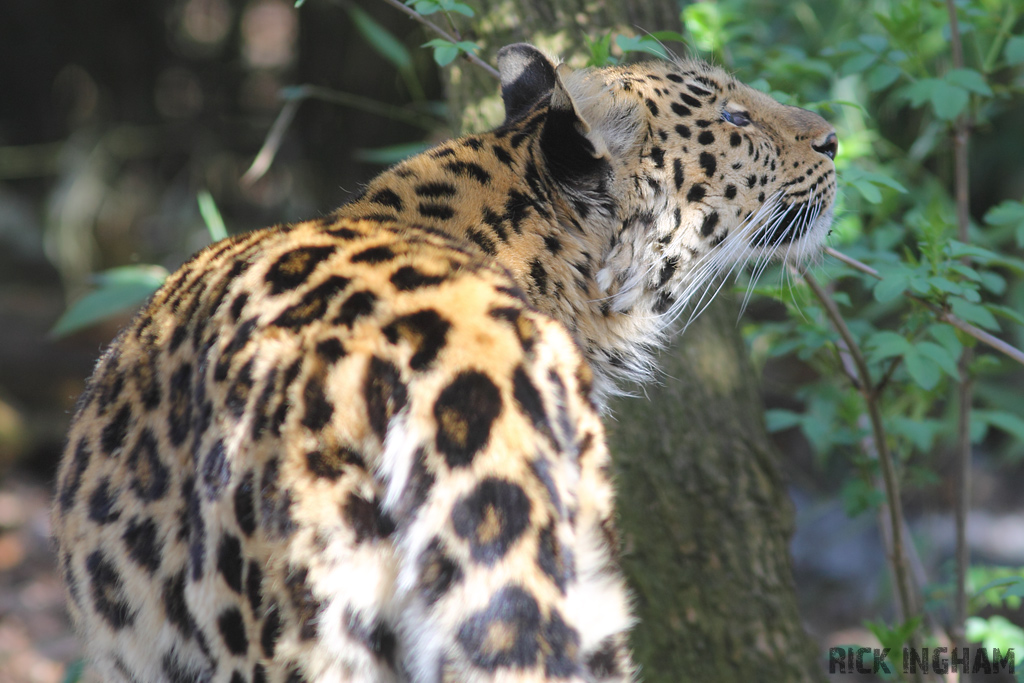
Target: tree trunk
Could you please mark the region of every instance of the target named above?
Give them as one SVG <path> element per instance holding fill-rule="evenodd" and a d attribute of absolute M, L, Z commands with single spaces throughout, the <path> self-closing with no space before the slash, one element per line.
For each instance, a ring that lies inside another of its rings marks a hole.
<path fill-rule="evenodd" d="M 646 388 L 647 397 L 617 399 L 607 424 L 617 467 L 618 515 L 624 542 L 623 565 L 634 593 L 639 622 L 631 637 L 646 683 L 705 681 L 710 670 L 716 682 L 768 680 L 817 681 L 822 676 L 816 647 L 803 629 L 796 604 L 789 551 L 793 515 L 774 453 L 764 431 L 757 383 L 736 324 L 736 306 L 732 300 L 718 300 L 662 356 L 663 384 Z"/>
<path fill-rule="evenodd" d="M 631 637 L 645 683 L 680 683 L 709 680 L 710 671 L 717 683 L 760 680 L 821 681 L 816 648 L 802 627 L 796 605 L 788 545 L 792 529 L 792 511 L 774 453 L 765 434 L 756 380 L 737 328 L 734 302 L 720 299 L 703 315 L 671 349 L 662 354 L 663 385 L 646 387 L 647 397 L 616 399 L 607 423 L 616 463 L 619 519 L 624 545 L 622 564 L 633 589 L 640 622 Z M 631 1 L 589 4 L 579 0 L 531 0 L 515 3 L 516 15 L 510 15 L 506 4 L 490 0 L 474 0 L 476 34 L 462 36 L 480 43 L 485 59 L 506 43 L 527 41 L 580 67 L 585 59 L 584 35 L 680 29 L 676 3 Z M 502 121 L 502 107 L 492 76 L 464 60 L 447 69 L 449 101 L 463 131 L 484 130 Z"/>

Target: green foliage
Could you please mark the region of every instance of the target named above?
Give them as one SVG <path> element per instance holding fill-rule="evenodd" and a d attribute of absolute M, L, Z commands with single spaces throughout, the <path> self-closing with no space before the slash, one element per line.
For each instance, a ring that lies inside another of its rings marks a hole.
<path fill-rule="evenodd" d="M 408 49 L 386 29 L 373 19 L 363 10 L 354 4 L 345 6 L 357 29 L 376 52 L 401 71 L 411 70 L 413 65 L 412 57 Z"/>
<path fill-rule="evenodd" d="M 228 236 L 227 230 L 222 217 L 211 194 L 208 191 L 204 190 L 197 195 L 197 201 L 201 216 L 206 226 L 211 239 L 214 242 L 224 239 Z"/>
<path fill-rule="evenodd" d="M 475 13 L 471 7 L 456 0 L 408 0 L 405 4 L 412 7 L 418 13 L 425 16 L 440 12 L 453 12 L 468 17 L 474 17 Z"/>
<path fill-rule="evenodd" d="M 1005 608 L 1009 610 L 1019 610 L 1021 606 L 1021 599 L 1024 594 L 1024 571 L 1018 568 L 977 566 L 971 569 L 969 576 L 970 584 L 977 587 L 974 591 L 973 599 L 978 607 L 984 607 Z"/>
<path fill-rule="evenodd" d="M 78 683 L 81 681 L 85 671 L 85 659 L 77 659 L 69 663 L 65 671 L 62 683 Z"/>
<path fill-rule="evenodd" d="M 1020 348 L 1024 339 L 1024 203 L 1012 184 L 999 182 L 977 194 L 993 204 L 973 203 L 967 241 L 958 232 L 952 158 L 955 123 L 964 118 L 972 123 L 972 173 L 995 180 L 976 155 L 986 149 L 1008 154 L 1021 141 L 1009 122 L 1024 102 L 1024 6 L 1012 0 L 961 0 L 957 2 L 965 64 L 955 69 L 951 60 L 949 19 L 945 3 L 921 0 L 832 3 L 821 1 L 758 4 L 758 16 L 777 17 L 771 24 L 751 21 L 752 3 L 739 0 L 689 4 L 682 13 L 690 45 L 784 102 L 822 111 L 836 126 L 841 147 L 837 162 L 840 191 L 831 246 L 869 266 L 874 274 L 829 259 L 817 267 L 867 365 L 869 385 L 861 378 L 825 309 L 798 279 L 772 286 L 766 273 L 753 291 L 785 303 L 789 318 L 768 323 L 746 322 L 744 332 L 762 362 L 786 356 L 805 365 L 813 379 L 791 390 L 804 408 L 771 409 L 765 414 L 769 431 L 799 430 L 823 466 L 847 472 L 837 490 L 849 515 L 875 510 L 884 499 L 878 488 L 879 464 L 866 450 L 868 400 L 880 409 L 886 445 L 895 458 L 903 488 L 929 490 L 939 485 L 935 464 L 952 459 L 957 444 L 956 385 L 969 377 L 974 385 L 969 437 L 991 458 L 991 467 L 1010 467 L 1024 459 L 1024 402 L 1021 367 L 944 321 L 949 314 Z M 988 643 L 1014 644 L 1020 627 L 995 617 L 971 620 L 972 635 Z M 872 625 L 882 644 L 901 647 L 910 630 Z M 964 373 L 958 362 L 968 346 L 977 354 Z M 1014 578 L 1006 590 L 1011 600 L 1024 585 Z"/>
<path fill-rule="evenodd" d="M 359 33 L 373 49 L 377 53 L 389 62 L 397 69 L 413 99 L 420 100 L 424 99 L 424 92 L 415 70 L 412 56 L 408 48 L 388 30 L 372 18 L 369 14 L 353 3 L 345 3 L 345 8 Z"/>
<path fill-rule="evenodd" d="M 58 338 L 68 335 L 112 317 L 129 313 L 148 299 L 163 283 L 169 272 L 159 265 L 140 264 L 114 268 L 91 276 L 96 288 L 80 298 L 63 313 L 50 331 L 50 335 Z M 205 189 L 197 194 L 197 205 L 212 242 L 227 238 L 228 233 L 222 217 L 211 194 Z"/>
<path fill-rule="evenodd" d="M 970 642 L 981 642 L 985 649 L 998 648 L 1003 654 L 1012 648 L 1019 652 L 1024 650 L 1024 630 L 999 614 L 988 618 L 973 617 L 967 618 L 966 635 Z"/>
<path fill-rule="evenodd" d="M 599 67 L 617 64 L 621 62 L 621 57 L 613 56 L 613 42 L 618 54 L 625 56 L 631 53 L 638 53 L 650 55 L 663 59 L 668 59 L 672 58 L 672 52 L 666 47 L 665 43 L 687 43 L 686 37 L 676 31 L 659 31 L 638 36 L 608 33 L 594 38 L 583 36 L 589 51 L 589 56 L 586 65 Z"/>
<path fill-rule="evenodd" d="M 878 640 L 883 648 L 892 648 L 888 659 L 891 663 L 890 668 L 893 673 L 902 671 L 902 648 L 912 634 L 916 632 L 920 624 L 921 618 L 916 617 L 906 622 L 890 626 L 883 622 L 865 622 L 867 627 Z M 880 675 L 885 680 L 897 680 L 897 676 Z"/>
<path fill-rule="evenodd" d="M 764 73 L 775 88 L 786 89 L 803 103 L 853 99 L 863 103 L 863 111 L 845 107 L 836 119 L 842 151 L 837 161 L 842 188 L 834 245 L 877 270 L 878 279 L 852 269 L 829 267 L 828 280 L 852 305 L 844 315 L 867 359 L 873 382 L 886 382 L 880 397 L 892 447 L 904 458 L 952 448 L 952 426 L 942 421 L 951 387 L 962 379 L 957 363 L 963 347 L 976 341 L 937 320 L 935 312 L 947 311 L 973 325 L 1014 340 L 1024 337 L 1024 317 L 1013 295 L 1021 289 L 1024 204 L 1010 197 L 985 212 L 986 231 L 972 224 L 970 245 L 957 238 L 955 203 L 948 169 L 952 120 L 961 115 L 988 122 L 1023 100 L 1024 36 L 1012 35 L 1021 10 L 1008 0 L 975 0 L 960 3 L 960 27 L 967 43 L 965 68 L 949 69 L 948 19 L 943 4 L 914 0 L 902 3 L 865 2 L 874 11 L 830 10 L 819 2 L 806 5 L 816 21 L 833 22 L 825 30 L 830 42 L 819 51 L 829 69 L 817 79 L 793 72 L 789 50 L 762 48 L 785 41 L 764 39 L 755 28 L 744 28 L 743 2 L 725 2 L 703 7 L 689 6 L 683 17 L 696 45 L 750 70 L 743 78 Z M 791 323 L 748 326 L 751 341 L 767 340 L 768 356 L 792 352 L 828 378 L 844 374 L 831 325 L 798 285 L 774 293 L 791 305 Z M 823 447 L 822 432 L 839 429 L 851 416 L 838 410 L 826 415 L 815 405 L 835 402 L 834 397 L 821 395 L 822 382 L 807 386 L 805 419 L 769 413 L 769 427 L 798 426 L 815 446 Z M 1014 441 L 1024 438 L 1024 400 L 1018 397 L 1012 405 L 978 405 L 972 414 L 975 439 L 986 439 L 995 431 Z M 1020 372 L 1000 356 L 985 359 L 1001 370 L 977 378 L 981 403 L 1007 380 L 1007 371 Z M 726 48 L 710 38 L 725 31 L 733 36 Z M 915 422 L 929 427 L 908 429 Z M 746 37 L 759 43 L 748 47 Z"/>
<path fill-rule="evenodd" d="M 422 152 L 429 148 L 431 144 L 427 142 L 412 142 L 371 149 L 367 148 L 360 149 L 355 152 L 354 157 L 360 161 L 384 165 L 391 165 Z"/>
<path fill-rule="evenodd" d="M 143 302 L 159 288 L 168 274 L 166 270 L 158 266 L 146 265 L 120 267 L 95 274 L 93 278 L 97 288 L 77 301 L 60 317 L 50 332 L 52 336 L 58 337 L 65 336 L 109 317 L 131 311 Z"/>
<path fill-rule="evenodd" d="M 474 54 L 479 51 L 479 47 L 476 43 L 469 41 L 464 41 L 452 42 L 445 39 L 437 38 L 424 43 L 422 47 L 430 47 L 434 48 L 433 56 L 436 63 L 442 67 L 446 66 L 456 59 L 461 53 Z"/>

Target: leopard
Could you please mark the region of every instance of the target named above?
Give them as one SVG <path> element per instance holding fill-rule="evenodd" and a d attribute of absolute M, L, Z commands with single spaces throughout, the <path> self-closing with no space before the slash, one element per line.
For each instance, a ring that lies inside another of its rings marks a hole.
<path fill-rule="evenodd" d="M 836 197 L 836 132 L 820 115 L 779 102 L 703 61 L 679 59 L 573 69 L 526 43 L 496 53 L 506 120 L 496 129 L 448 141 L 399 163 L 368 183 L 353 201 L 322 217 L 233 236 L 209 246 L 175 271 L 103 353 L 77 405 L 56 480 L 52 527 L 69 610 L 89 662 L 104 680 L 125 683 L 623 683 L 639 676 L 630 650 L 631 598 L 619 567 L 612 466 L 601 420 L 609 397 L 627 383 L 650 381 L 657 347 L 676 332 L 681 313 L 707 304 L 724 275 L 753 262 L 804 263 L 822 253 Z"/>

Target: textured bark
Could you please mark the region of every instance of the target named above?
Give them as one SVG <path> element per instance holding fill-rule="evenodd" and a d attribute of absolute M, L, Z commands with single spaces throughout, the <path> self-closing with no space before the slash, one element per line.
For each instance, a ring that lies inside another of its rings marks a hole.
<path fill-rule="evenodd" d="M 794 517 L 774 453 L 764 431 L 756 379 L 736 327 L 736 307 L 731 300 L 719 300 L 662 356 L 663 384 L 647 388 L 647 397 L 618 399 L 613 406 L 613 419 L 607 422 L 618 471 L 617 486 L 619 522 L 624 541 L 623 565 L 633 589 L 639 622 L 631 638 L 647 683 L 705 682 L 712 671 L 716 682 L 769 680 L 814 681 L 821 679 L 816 647 L 803 629 L 796 604 L 788 545 Z"/>
<path fill-rule="evenodd" d="M 622 563 L 634 591 L 639 621 L 632 638 L 643 681 L 650 683 L 683 683 L 687 681 L 821 681 L 817 650 L 802 627 L 796 605 L 788 545 L 792 529 L 792 512 L 774 454 L 764 431 L 756 379 L 737 329 L 734 303 L 720 299 L 662 357 L 663 385 L 646 388 L 647 396 L 614 401 L 608 427 L 617 465 L 618 508 L 624 545 Z M 476 34 L 463 36 L 478 42 L 486 59 L 504 44 L 526 40 L 580 67 L 586 51 L 582 36 L 678 29 L 678 9 L 674 2 L 584 2 L 580 0 L 531 0 L 512 3 L 493 0 L 474 0 Z M 501 122 L 502 106 L 492 77 L 470 63 L 458 62 L 448 70 L 449 101 L 464 131 L 481 130 Z"/>

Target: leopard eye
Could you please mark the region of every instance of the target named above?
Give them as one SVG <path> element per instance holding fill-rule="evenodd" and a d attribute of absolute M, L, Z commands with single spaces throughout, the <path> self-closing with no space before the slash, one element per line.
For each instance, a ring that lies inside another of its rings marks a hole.
<path fill-rule="evenodd" d="M 730 123 L 739 127 L 743 127 L 751 124 L 751 120 L 747 113 L 727 110 L 722 110 L 722 119 Z"/>

